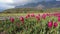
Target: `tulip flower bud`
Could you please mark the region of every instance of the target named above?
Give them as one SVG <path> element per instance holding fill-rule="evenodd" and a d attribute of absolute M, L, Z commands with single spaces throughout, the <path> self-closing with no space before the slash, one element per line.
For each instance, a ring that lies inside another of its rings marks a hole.
<path fill-rule="evenodd" d="M 35 17 L 35 15 L 33 14 L 31 14 L 31 17 Z"/>
<path fill-rule="evenodd" d="M 40 20 L 40 16 L 36 16 L 36 19 L 39 21 Z"/>
<path fill-rule="evenodd" d="M 20 17 L 20 21 L 24 21 L 24 18 L 22 17 Z"/>
<path fill-rule="evenodd" d="M 14 18 L 11 17 L 10 20 L 12 22 L 14 22 Z"/>
<path fill-rule="evenodd" d="M 43 14 L 42 17 L 44 20 L 46 18 L 46 14 Z"/>
<path fill-rule="evenodd" d="M 52 28 L 53 23 L 52 22 L 48 22 L 48 27 L 51 28 Z"/>
<path fill-rule="evenodd" d="M 58 17 L 58 21 L 60 22 L 60 17 Z"/>
<path fill-rule="evenodd" d="M 57 27 L 58 25 L 56 21 L 54 24 L 54 27 Z"/>
<path fill-rule="evenodd" d="M 25 17 L 28 18 L 30 17 L 30 14 L 29 14 Z"/>
<path fill-rule="evenodd" d="M 24 19 L 21 15 L 20 20 L 23 24 L 24 23 Z"/>

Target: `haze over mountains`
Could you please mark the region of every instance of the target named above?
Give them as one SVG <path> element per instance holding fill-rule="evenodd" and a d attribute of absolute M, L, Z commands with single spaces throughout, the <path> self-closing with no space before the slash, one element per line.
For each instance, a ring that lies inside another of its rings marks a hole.
<path fill-rule="evenodd" d="M 14 7 L 15 8 L 40 8 L 44 9 L 49 8 L 59 8 L 60 6 L 60 1 L 54 0 L 40 0 L 36 2 L 30 2 L 23 5 L 21 5 L 19 4 Z M 0 8 L 0 11 L 4 10 Z M 37 0 L 33 0 L 35 1 Z"/>
<path fill-rule="evenodd" d="M 4 11 L 2 10 L 4 9 L 0 9 L 0 12 Z"/>
<path fill-rule="evenodd" d="M 31 7 L 35 8 L 39 7 L 44 8 L 56 8 L 60 7 L 60 1 L 59 1 L 53 0 L 55 1 L 45 1 L 34 3 L 30 3 L 23 5 L 16 6 L 15 8 L 33 8 Z"/>

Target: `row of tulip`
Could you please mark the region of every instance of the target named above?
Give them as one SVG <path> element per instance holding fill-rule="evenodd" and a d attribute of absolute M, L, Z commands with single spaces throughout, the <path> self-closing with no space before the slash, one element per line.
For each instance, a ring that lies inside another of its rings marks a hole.
<path fill-rule="evenodd" d="M 6 19 L 4 22 L 3 20 L 1 24 L 0 22 L 0 33 L 2 33 L 2 32 L 6 34 L 59 34 L 60 32 L 60 22 L 59 24 L 60 20 L 60 13 L 55 13 L 53 14 L 46 14 L 40 15 L 41 14 L 36 15 L 34 14 L 29 14 L 25 16 L 26 17 L 21 16 L 18 18 L 16 18 L 10 17 L 10 19 Z"/>

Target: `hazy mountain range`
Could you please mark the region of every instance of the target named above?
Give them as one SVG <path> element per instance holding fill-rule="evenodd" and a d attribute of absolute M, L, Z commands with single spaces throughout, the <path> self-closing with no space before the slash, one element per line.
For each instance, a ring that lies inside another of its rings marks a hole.
<path fill-rule="evenodd" d="M 15 6 L 15 8 L 40 8 L 44 9 L 49 8 L 56 8 L 60 7 L 60 1 L 52 0 L 54 1 L 46 1 L 48 0 L 44 1 L 34 3 L 32 2 L 33 3 L 28 3 L 23 5 Z M 0 9 L 1 12 L 3 9 Z"/>
<path fill-rule="evenodd" d="M 43 1 L 41 2 L 34 3 L 30 3 L 23 5 L 17 6 L 14 8 L 33 8 L 31 7 L 36 8 L 38 7 L 39 9 L 39 7 L 42 8 L 56 8 L 60 7 L 60 1 L 45 1 L 47 2 Z"/>

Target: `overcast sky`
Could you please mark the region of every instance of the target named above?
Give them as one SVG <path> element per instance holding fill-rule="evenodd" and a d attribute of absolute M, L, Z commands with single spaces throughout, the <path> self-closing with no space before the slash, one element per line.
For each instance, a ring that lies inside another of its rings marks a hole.
<path fill-rule="evenodd" d="M 27 3 L 33 2 L 37 2 L 42 1 L 44 0 L 0 0 L 0 9 L 2 9 L 13 8 L 17 5 L 23 5 Z M 60 0 L 56 0 L 56 1 L 60 1 Z M 48 0 L 48 1 L 49 1 L 50 0 Z"/>

